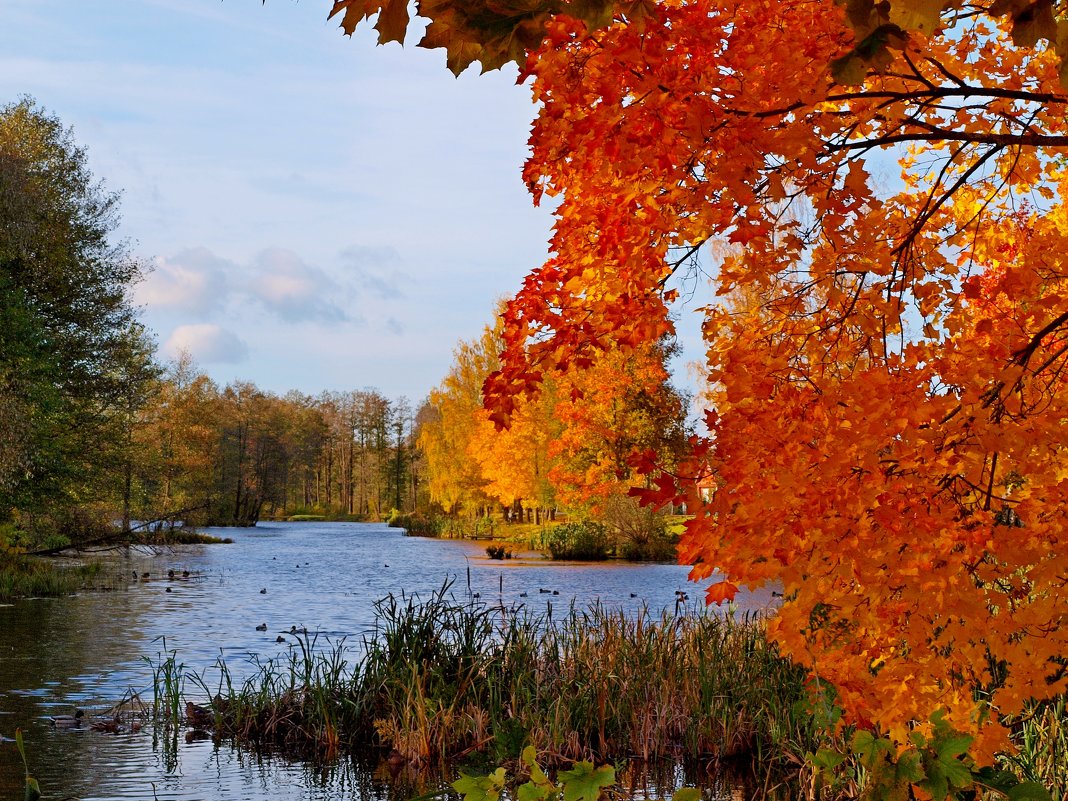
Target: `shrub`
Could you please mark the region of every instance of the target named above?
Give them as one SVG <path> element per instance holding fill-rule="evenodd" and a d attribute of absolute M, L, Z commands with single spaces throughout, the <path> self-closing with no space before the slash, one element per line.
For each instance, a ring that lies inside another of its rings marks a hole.
<path fill-rule="evenodd" d="M 614 551 L 605 525 L 591 521 L 581 521 L 558 525 L 549 531 L 548 546 L 552 559 L 558 560 L 602 561 L 608 558 Z"/>
<path fill-rule="evenodd" d="M 444 526 L 441 518 L 417 512 L 400 512 L 394 509 L 386 522 L 389 527 L 405 529 L 406 535 L 411 536 L 437 537 L 441 536 Z"/>

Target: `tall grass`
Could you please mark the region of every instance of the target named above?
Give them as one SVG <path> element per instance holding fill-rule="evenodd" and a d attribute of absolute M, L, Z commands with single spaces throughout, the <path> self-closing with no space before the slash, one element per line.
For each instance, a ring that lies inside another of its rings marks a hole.
<path fill-rule="evenodd" d="M 60 567 L 47 560 L 0 551 L 0 600 L 25 597 L 61 596 L 73 593 L 91 584 L 101 571 L 100 563 L 65 567 Z"/>
<path fill-rule="evenodd" d="M 698 611 L 684 615 L 640 613 L 630 617 L 600 606 L 568 610 L 563 615 L 535 614 L 523 608 L 487 607 L 452 598 L 447 584 L 428 598 L 390 596 L 376 604 L 377 627 L 363 638 L 360 660 L 351 662 L 345 642 L 319 644 L 313 635 L 302 636 L 288 657 L 259 663 L 250 679 L 236 683 L 225 663 L 218 663 L 218 681 L 197 677 L 201 698 L 210 698 L 217 732 L 244 740 L 322 755 L 373 748 L 392 749 L 395 759 L 432 764 L 477 754 L 493 759 L 513 758 L 530 743 L 550 762 L 584 759 L 716 757 L 756 757 L 766 764 L 800 763 L 804 753 L 821 747 L 824 735 L 810 712 L 803 672 L 781 657 L 766 640 L 759 619 L 736 620 Z M 156 677 L 166 685 L 158 694 L 172 710 L 173 658 L 162 661 Z"/>
<path fill-rule="evenodd" d="M 345 642 L 320 642 L 316 635 L 300 634 L 288 656 L 257 663 L 251 677 L 239 682 L 220 659 L 215 680 L 188 673 L 171 651 L 154 662 L 157 707 L 166 721 L 177 721 L 188 686 L 207 707 L 185 706 L 194 725 L 240 741 L 312 757 L 390 752 L 391 762 L 437 768 L 475 757 L 488 764 L 517 757 L 525 745 L 533 745 L 544 763 L 557 765 L 574 760 L 686 763 L 697 760 L 757 770 L 761 797 L 778 784 L 809 799 L 853 796 L 865 781 L 856 761 L 849 757 L 830 786 L 807 756 L 823 749 L 845 753 L 852 733 L 834 725 L 833 703 L 766 639 L 762 619 L 722 617 L 703 610 L 626 615 L 599 605 L 538 614 L 524 608 L 491 607 L 453 598 L 448 583 L 427 598 L 391 595 L 376 604 L 376 624 L 356 649 Z M 1030 707 L 1014 724 L 1015 753 L 1001 759 L 1019 777 L 1053 788 L 1054 801 L 1068 801 L 1068 719 L 1063 698 Z"/>
<path fill-rule="evenodd" d="M 1068 797 L 1068 710 L 1066 706 L 1066 696 L 1062 695 L 1052 700 L 1028 705 L 1013 728 L 1013 741 L 1017 751 L 1003 758 L 1007 766 L 1024 780 L 1037 782 L 1051 789 L 1054 801 L 1066 801 Z"/>

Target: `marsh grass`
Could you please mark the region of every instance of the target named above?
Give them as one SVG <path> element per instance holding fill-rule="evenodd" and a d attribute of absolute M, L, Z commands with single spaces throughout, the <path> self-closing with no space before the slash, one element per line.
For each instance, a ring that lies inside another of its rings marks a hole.
<path fill-rule="evenodd" d="M 91 585 L 101 571 L 100 563 L 71 566 L 59 566 L 51 561 L 12 553 L 0 550 L 0 600 L 24 597 L 38 597 L 67 595 Z"/>
<path fill-rule="evenodd" d="M 694 609 L 654 614 L 645 609 L 630 615 L 598 605 L 537 614 L 523 607 L 488 606 L 453 597 L 448 582 L 427 598 L 391 595 L 375 604 L 376 624 L 358 643 L 321 640 L 316 634 L 300 633 L 287 656 L 254 663 L 250 677 L 238 681 L 220 658 L 212 679 L 189 672 L 166 648 L 153 663 L 157 715 L 168 726 L 179 720 L 188 688 L 207 706 L 186 705 L 186 723 L 242 744 L 316 758 L 332 758 L 343 753 L 366 760 L 388 753 L 391 767 L 450 775 L 459 763 L 484 767 L 516 759 L 525 745 L 534 745 L 543 764 L 556 767 L 580 759 L 622 762 L 648 767 L 716 765 L 717 774 L 747 783 L 757 797 L 852 797 L 865 780 L 856 759 L 848 754 L 852 731 L 838 726 L 833 696 L 769 644 L 760 617 L 737 618 Z M 1030 707 L 1013 725 L 1017 753 L 1001 757 L 1004 766 L 1020 777 L 1053 788 L 1054 801 L 1067 801 L 1068 721 L 1063 698 Z M 823 749 L 846 756 L 830 785 L 809 756 Z"/>
<path fill-rule="evenodd" d="M 165 638 L 162 642 L 163 651 L 157 654 L 157 658 L 141 657 L 153 671 L 153 698 L 152 711 L 154 719 L 166 728 L 177 727 L 181 721 L 181 713 L 187 680 L 191 677 L 184 663 L 178 662 L 176 650 L 167 651 Z"/>
<path fill-rule="evenodd" d="M 1068 797 L 1068 710 L 1066 706 L 1066 695 L 1048 701 L 1029 704 L 1013 727 L 1013 741 L 1017 749 L 1016 753 L 1002 757 L 1007 766 L 1023 780 L 1037 782 L 1050 789 L 1054 801 L 1066 801 Z"/>
<path fill-rule="evenodd" d="M 193 677 L 201 700 L 208 698 L 217 734 L 298 753 L 328 756 L 378 749 L 392 751 L 395 760 L 430 765 L 478 756 L 492 760 L 515 758 L 526 744 L 534 745 L 546 761 L 683 758 L 758 759 L 765 765 L 797 765 L 805 752 L 822 747 L 824 735 L 813 714 L 803 672 L 779 656 L 765 638 L 759 618 L 736 620 L 704 612 L 625 615 L 599 606 L 538 615 L 525 608 L 490 607 L 453 598 L 448 583 L 428 598 L 389 596 L 376 604 L 376 625 L 357 648 L 343 642 L 320 642 L 315 635 L 300 635 L 287 657 L 255 663 L 251 677 L 237 682 L 224 662 L 217 662 L 217 678 Z M 157 700 L 171 717 L 179 710 L 185 672 L 172 653 L 155 662 Z"/>

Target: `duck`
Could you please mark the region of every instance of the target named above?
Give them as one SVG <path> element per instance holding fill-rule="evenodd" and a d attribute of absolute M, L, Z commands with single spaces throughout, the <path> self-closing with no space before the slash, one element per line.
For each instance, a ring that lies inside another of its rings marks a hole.
<path fill-rule="evenodd" d="M 117 733 L 123 728 L 119 717 L 109 719 L 105 718 L 95 719 L 90 721 L 89 726 L 93 731 L 97 731 L 111 733 Z"/>
<path fill-rule="evenodd" d="M 268 627 L 266 623 L 262 623 L 258 625 L 257 624 L 256 629 L 258 631 L 266 631 Z"/>
<path fill-rule="evenodd" d="M 73 728 L 80 727 L 85 714 L 82 709 L 77 709 L 73 715 L 58 715 L 50 717 L 50 721 L 52 725 L 58 728 Z"/>
<path fill-rule="evenodd" d="M 267 590 L 264 586 L 264 588 L 261 588 L 260 593 L 265 595 L 267 594 Z"/>
<path fill-rule="evenodd" d="M 214 725 L 215 717 L 211 708 L 192 703 L 187 701 L 185 712 L 186 721 L 187 725 L 194 729 L 201 730 L 211 729 Z"/>

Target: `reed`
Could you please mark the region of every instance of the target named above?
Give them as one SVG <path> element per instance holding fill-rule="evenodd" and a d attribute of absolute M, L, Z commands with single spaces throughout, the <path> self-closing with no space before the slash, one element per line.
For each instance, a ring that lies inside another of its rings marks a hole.
<path fill-rule="evenodd" d="M 91 584 L 101 571 L 100 563 L 60 567 L 47 560 L 6 552 L 0 549 L 0 600 L 29 597 L 59 596 L 71 594 Z"/>
<path fill-rule="evenodd" d="M 146 656 L 141 659 L 149 665 L 153 675 L 153 703 L 152 708 L 153 718 L 167 727 L 177 727 L 181 720 L 181 711 L 187 681 L 190 675 L 184 663 L 178 662 L 176 650 L 167 651 L 165 638 L 162 642 L 163 650 L 158 653 L 155 660 Z"/>
<path fill-rule="evenodd" d="M 1013 740 L 1017 752 L 1003 757 L 1005 765 L 1024 780 L 1037 782 L 1050 789 L 1054 801 L 1066 801 L 1068 797 L 1068 710 L 1066 706 L 1066 696 L 1062 695 L 1050 701 L 1029 704 L 1013 727 Z"/>
<path fill-rule="evenodd" d="M 216 730 L 223 735 L 295 751 L 328 754 L 382 747 L 407 762 L 436 763 L 480 753 L 494 759 L 513 758 L 529 743 L 550 761 L 626 758 L 753 757 L 784 765 L 821 746 L 823 733 L 807 710 L 804 673 L 782 658 L 764 637 L 760 619 L 737 620 L 704 612 L 625 615 L 599 606 L 538 615 L 523 608 L 489 607 L 454 598 L 447 583 L 428 598 L 389 596 L 376 604 L 376 627 L 362 639 L 357 662 L 345 642 L 320 643 L 314 635 L 301 635 L 288 657 L 258 663 L 251 677 L 237 684 L 224 662 L 217 663 L 218 679 L 211 683 L 200 676 L 193 682 L 210 702 Z M 157 699 L 173 715 L 181 706 L 172 696 L 179 685 L 173 653 L 156 665 Z"/>
<path fill-rule="evenodd" d="M 376 625 L 357 646 L 300 633 L 288 656 L 257 663 L 250 677 L 238 683 L 220 659 L 213 684 L 198 675 L 188 682 L 172 651 L 156 665 L 157 701 L 176 720 L 185 686 L 197 686 L 199 699 L 211 699 L 201 712 L 217 735 L 309 756 L 390 752 L 390 761 L 436 768 L 477 757 L 487 764 L 516 758 L 526 745 L 533 746 L 544 763 L 557 766 L 577 760 L 685 763 L 701 760 L 760 773 L 756 780 L 767 789 L 780 782 L 808 788 L 810 797 L 852 793 L 863 779 L 849 756 L 831 787 L 823 783 L 809 755 L 825 750 L 845 753 L 852 733 L 832 724 L 833 699 L 821 696 L 802 670 L 779 655 L 758 616 L 739 619 L 696 609 L 626 615 L 599 605 L 556 612 L 483 605 L 454 597 L 448 582 L 429 597 L 389 596 L 376 604 Z M 1063 789 L 1068 733 L 1063 699 L 1032 708 L 1017 724 L 1018 754 L 1004 757 L 1017 776 Z"/>

